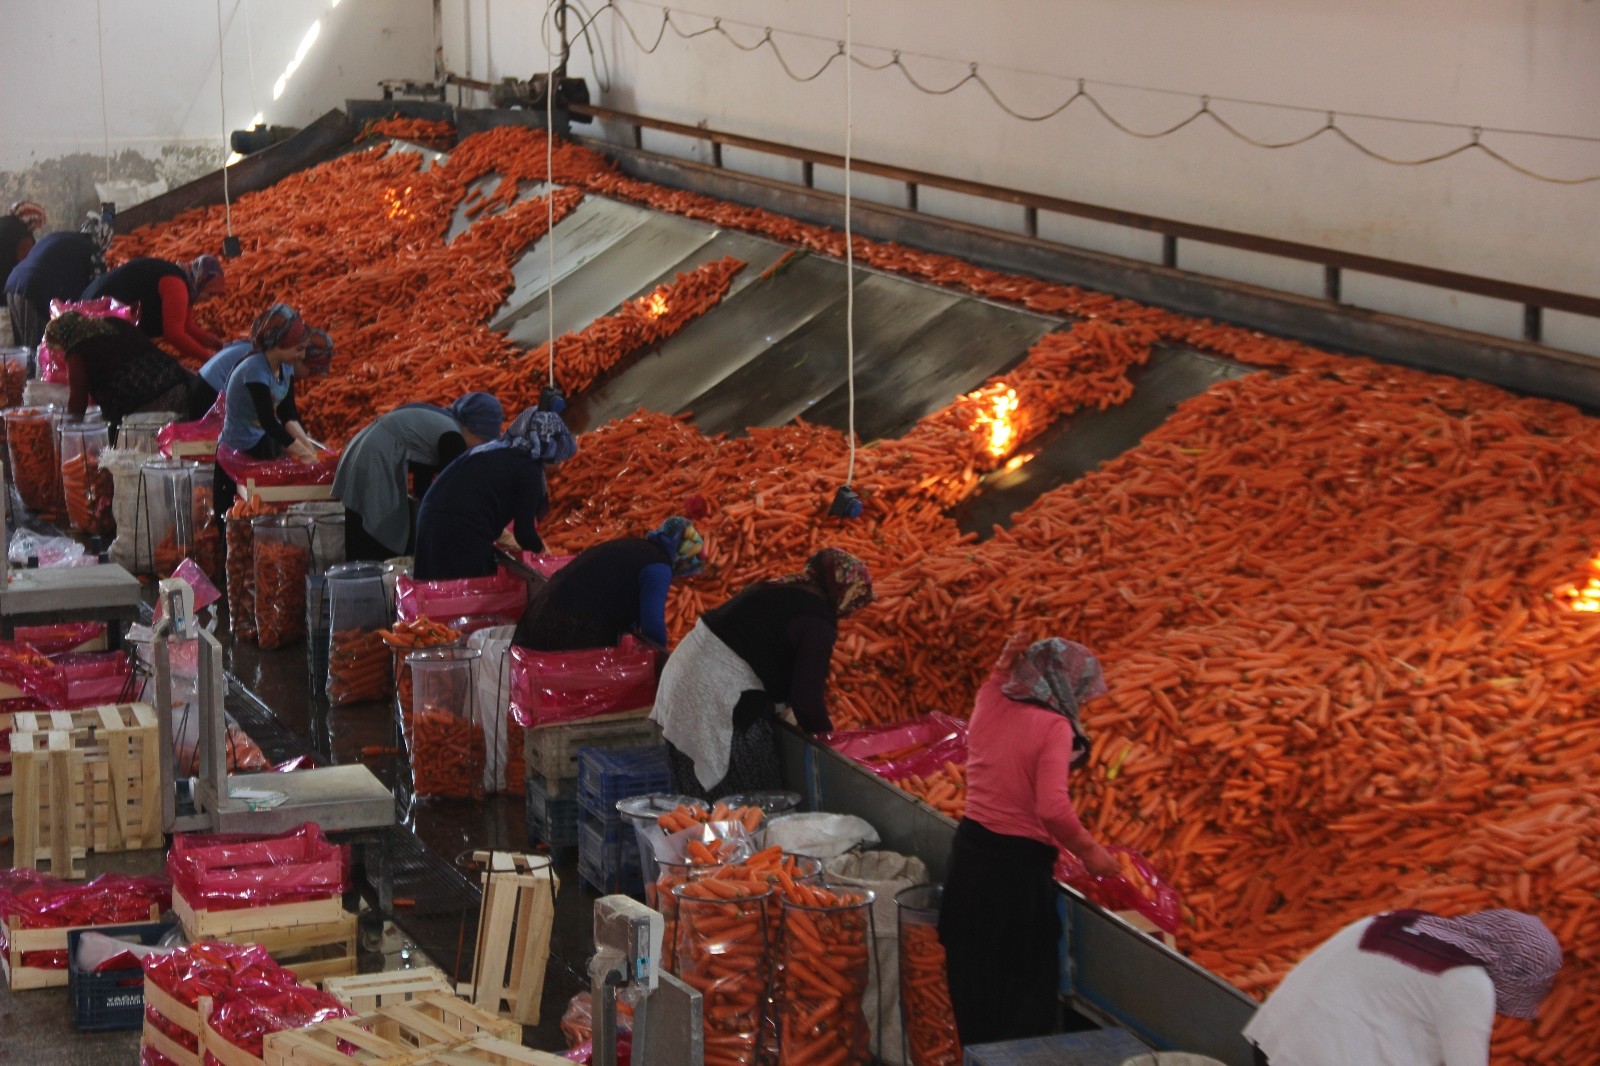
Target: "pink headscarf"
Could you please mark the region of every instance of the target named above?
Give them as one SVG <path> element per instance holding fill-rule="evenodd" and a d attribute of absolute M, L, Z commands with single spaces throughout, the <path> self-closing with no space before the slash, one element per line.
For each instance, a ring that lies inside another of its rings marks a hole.
<path fill-rule="evenodd" d="M 1563 963 L 1561 944 L 1538 917 L 1510 909 L 1493 909 L 1450 918 L 1427 915 L 1412 923 L 1411 930 L 1457 947 L 1482 963 L 1495 988 L 1497 1012 L 1516 1018 L 1534 1018 Z"/>

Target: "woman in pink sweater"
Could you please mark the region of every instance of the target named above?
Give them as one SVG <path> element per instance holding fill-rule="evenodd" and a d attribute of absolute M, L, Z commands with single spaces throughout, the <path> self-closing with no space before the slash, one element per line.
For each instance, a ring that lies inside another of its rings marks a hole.
<path fill-rule="evenodd" d="M 950 852 L 938 932 L 946 950 L 952 1003 L 962 1044 L 966 1045 L 1048 1034 L 1057 1030 L 1060 926 L 1053 873 L 1059 845 L 1079 856 L 1091 873 L 1106 877 L 1120 872 L 1114 859 L 1079 822 L 1068 792 L 1069 769 L 1086 762 L 1090 747 L 1080 719 L 1080 704 L 1106 691 L 1098 662 L 1086 648 L 1057 637 L 1030 643 L 1020 632 L 1008 641 L 976 698 L 968 735 L 967 807 Z"/>

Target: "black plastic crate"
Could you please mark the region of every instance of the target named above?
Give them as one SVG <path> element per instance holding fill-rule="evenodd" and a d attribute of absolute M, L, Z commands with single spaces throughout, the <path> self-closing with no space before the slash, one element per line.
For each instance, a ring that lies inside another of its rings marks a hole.
<path fill-rule="evenodd" d="M 578 844 L 579 803 L 572 781 L 552 782 L 531 771 L 526 775 L 525 796 L 526 825 L 530 844 L 541 842 L 552 848 L 570 847 Z"/>
<path fill-rule="evenodd" d="M 617 819 L 616 802 L 634 796 L 670 791 L 671 779 L 664 744 L 639 747 L 602 749 L 581 748 L 578 753 L 578 798 L 584 810 L 595 818 Z"/>
<path fill-rule="evenodd" d="M 633 839 L 616 839 L 616 829 L 586 815 L 579 820 L 578 868 L 581 880 L 602 894 L 618 893 L 643 897 L 643 880 L 638 849 Z"/>
<path fill-rule="evenodd" d="M 68 991 L 73 1010 L 73 1026 L 81 1031 L 132 1030 L 142 1028 L 144 1015 L 143 970 L 140 966 L 104 972 L 81 971 L 77 964 L 77 944 L 83 932 L 94 932 L 147 946 L 156 944 L 164 935 L 175 927 L 175 923 L 146 922 L 68 931 Z"/>

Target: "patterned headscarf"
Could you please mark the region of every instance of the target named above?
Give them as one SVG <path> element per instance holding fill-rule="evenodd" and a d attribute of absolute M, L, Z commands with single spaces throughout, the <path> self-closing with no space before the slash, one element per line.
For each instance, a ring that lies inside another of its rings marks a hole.
<path fill-rule="evenodd" d="M 687 517 L 673 516 L 645 536 L 647 540 L 661 548 L 672 561 L 672 572 L 675 577 L 688 576 L 698 572 L 703 568 L 704 539 Z"/>
<path fill-rule="evenodd" d="M 44 227 L 47 221 L 47 216 L 44 207 L 35 201 L 27 200 L 19 200 L 12 204 L 9 213 L 19 219 L 32 231 L 36 232 Z"/>
<path fill-rule="evenodd" d="M 493 440 L 501 434 L 504 412 L 501 402 L 494 395 L 484 392 L 469 392 L 460 397 L 445 410 L 465 430 L 483 441 Z"/>
<path fill-rule="evenodd" d="M 306 337 L 308 331 L 304 322 L 296 311 L 283 303 L 276 303 L 261 313 L 252 325 L 250 332 L 251 345 L 254 351 L 263 353 L 273 348 L 290 348 Z"/>
<path fill-rule="evenodd" d="M 190 281 L 191 295 L 197 297 L 211 291 L 222 292 L 225 288 L 225 273 L 221 262 L 215 255 L 205 254 L 190 261 L 185 268 Z M 214 284 L 215 289 L 209 288 Z"/>
<path fill-rule="evenodd" d="M 309 374 L 320 376 L 325 375 L 331 370 L 331 364 L 335 351 L 330 335 L 325 330 L 312 328 L 306 332 L 307 347 L 303 364 Z"/>
<path fill-rule="evenodd" d="M 1496 992 L 1496 1011 L 1515 1018 L 1534 1018 L 1563 963 L 1561 944 L 1538 917 L 1510 909 L 1493 909 L 1452 918 L 1428 915 L 1413 922 L 1411 930 L 1458 947 L 1479 961 L 1488 973 Z"/>
<path fill-rule="evenodd" d="M 481 452 L 509 448 L 526 452 L 541 462 L 562 462 L 576 454 L 577 449 L 576 440 L 559 415 L 553 412 L 528 409 L 518 416 L 500 437 L 478 446 L 472 451 Z"/>
<path fill-rule="evenodd" d="M 105 256 L 112 243 L 113 237 L 113 227 L 97 214 L 90 212 L 79 227 L 79 232 L 90 238 L 94 249 L 91 255 L 91 274 L 96 277 L 105 272 L 107 268 Z"/>
<path fill-rule="evenodd" d="M 50 320 L 44 332 L 45 343 L 63 353 L 71 351 L 85 341 L 95 337 L 108 335 L 116 331 L 108 318 L 101 318 L 87 315 L 74 311 L 67 311 Z"/>
<path fill-rule="evenodd" d="M 839 548 L 825 548 L 809 557 L 804 572 L 774 579 L 774 584 L 812 584 L 819 588 L 833 604 L 837 615 L 842 618 L 871 603 L 875 596 L 867 566 L 855 556 Z"/>
<path fill-rule="evenodd" d="M 1080 705 L 1107 692 L 1101 668 L 1093 653 L 1081 645 L 1061 638 L 1049 638 L 1033 642 L 1013 663 L 1010 676 L 1001 686 L 1002 693 L 1012 699 L 1045 706 L 1069 719 L 1074 735 L 1074 764 L 1088 756 L 1089 740 L 1081 722 Z"/>

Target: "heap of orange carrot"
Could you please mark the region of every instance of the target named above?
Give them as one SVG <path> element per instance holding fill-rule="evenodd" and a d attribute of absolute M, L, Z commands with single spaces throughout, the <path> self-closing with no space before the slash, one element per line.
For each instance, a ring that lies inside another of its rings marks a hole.
<path fill-rule="evenodd" d="M 1597 812 L 1585 785 L 1600 768 L 1589 704 L 1600 679 L 1588 650 L 1600 627 L 1564 595 L 1588 580 L 1600 514 L 1600 434 L 1575 410 L 1481 385 L 1324 355 L 1297 344 L 1038 279 L 1021 278 L 857 236 L 852 250 L 863 263 L 1031 309 L 1089 319 L 1041 341 L 1017 369 L 925 419 L 906 437 L 861 448 L 856 472 L 867 510 L 855 524 L 822 516 L 847 456 L 838 432 L 799 424 L 730 440 L 703 437 L 685 421 L 640 413 L 585 435 L 579 455 L 554 476 L 549 540 L 564 552 L 651 525 L 694 492 L 713 504 L 699 525 L 714 549 L 706 575 L 673 590 L 669 626 L 680 638 L 700 612 L 755 578 L 796 568 L 815 547 L 840 543 L 872 565 L 880 602 L 841 626 L 831 695 L 836 726 L 897 721 L 934 709 L 963 714 L 994 650 L 1017 625 L 1090 644 L 1105 662 L 1111 694 L 1087 710 L 1096 753 L 1071 786 L 1089 825 L 1107 839 L 1145 850 L 1187 895 L 1191 922 L 1179 939 L 1196 960 L 1253 992 L 1267 992 L 1290 964 L 1346 921 L 1378 907 L 1416 905 L 1449 912 L 1502 903 L 1541 913 L 1567 945 L 1569 964 L 1539 1025 L 1502 1021 L 1495 1044 L 1496 1065 L 1568 1061 L 1600 1039 L 1600 967 L 1577 931 L 1595 916 Z M 322 384 L 333 424 L 353 429 L 398 376 L 434 394 L 483 379 L 530 397 L 542 380 L 504 340 L 477 325 L 504 294 L 517 241 L 542 229 L 543 201 L 511 204 L 512 185 L 544 177 L 542 135 L 499 131 L 462 142 L 437 180 L 378 151 L 345 158 L 266 190 L 262 217 L 305 221 L 246 242 L 262 288 L 223 298 L 229 328 L 244 328 L 272 285 L 333 317 L 331 283 L 347 275 L 366 322 L 346 380 Z M 981 544 L 959 535 L 945 512 L 1005 458 L 986 454 L 976 418 L 1001 385 L 1017 390 L 1021 440 L 1073 410 L 1119 403 L 1131 387 L 1125 374 L 1159 343 L 1196 347 L 1277 372 L 1212 387 L 1130 452 L 1019 515 L 1011 529 Z M 837 256 L 845 247 L 838 231 L 629 179 L 570 145 L 557 146 L 555 176 L 566 188 L 618 196 Z M 510 176 L 464 238 L 491 224 L 468 263 L 433 249 L 467 185 L 498 168 Z M 118 240 L 118 253 L 195 255 L 215 244 L 216 211 Z M 432 287 L 436 264 L 458 272 L 444 308 L 396 312 Z M 339 198 L 345 239 L 330 250 L 319 236 L 330 192 Z"/>

